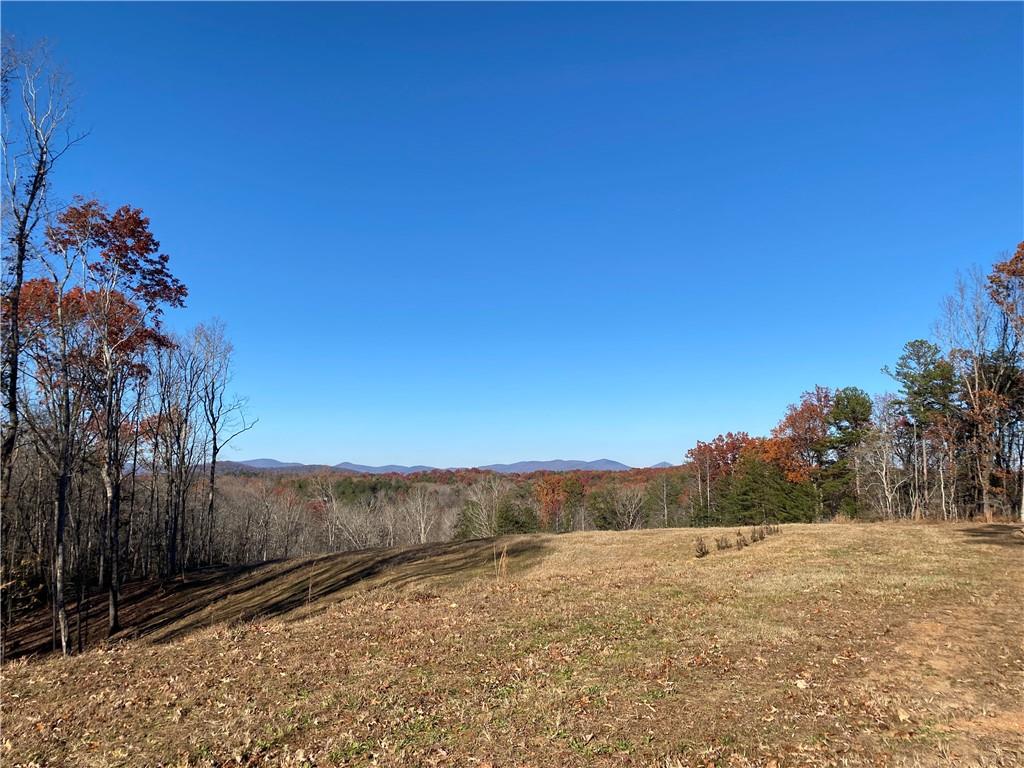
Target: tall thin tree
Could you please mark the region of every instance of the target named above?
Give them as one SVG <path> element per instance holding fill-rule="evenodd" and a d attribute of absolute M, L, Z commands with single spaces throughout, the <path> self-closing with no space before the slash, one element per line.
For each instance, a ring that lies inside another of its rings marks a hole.
<path fill-rule="evenodd" d="M 7 306 L 3 323 L 2 378 L 5 415 L 0 442 L 0 470 L 3 498 L 8 497 L 11 469 L 20 423 L 18 406 L 19 378 L 19 360 L 22 348 L 20 303 L 26 265 L 34 249 L 34 238 L 49 213 L 48 194 L 53 168 L 60 158 L 85 135 L 71 133 L 71 104 L 68 78 L 54 65 L 45 44 L 30 50 L 19 50 L 12 37 L 5 37 L 2 48 L 2 79 L 3 123 L 0 141 L 2 147 L 5 189 L 3 211 L 5 236 L 3 240 L 4 290 Z M 10 104 L 12 94 L 17 96 L 15 107 Z"/>

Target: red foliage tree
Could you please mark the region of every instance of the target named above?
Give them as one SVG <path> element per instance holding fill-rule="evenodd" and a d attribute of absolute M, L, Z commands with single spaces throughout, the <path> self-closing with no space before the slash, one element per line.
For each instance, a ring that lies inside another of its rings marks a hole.
<path fill-rule="evenodd" d="M 118 631 L 118 595 L 120 576 L 119 506 L 125 454 L 122 439 L 125 421 L 129 416 L 123 401 L 128 382 L 141 372 L 137 360 L 147 347 L 170 343 L 160 332 L 160 317 L 164 306 L 183 306 L 188 289 L 168 271 L 169 256 L 160 252 L 159 243 L 151 232 L 149 219 L 138 209 L 125 205 L 111 213 L 99 201 L 76 198 L 75 203 L 63 211 L 46 231 L 47 249 L 64 257 L 64 263 L 81 263 L 84 283 L 80 293 L 93 333 L 93 408 L 103 450 L 100 467 L 106 496 L 104 543 L 108 545 L 108 573 L 104 575 L 109 587 L 109 633 Z"/>
<path fill-rule="evenodd" d="M 571 479 L 566 475 L 547 473 L 537 479 L 534 484 L 534 492 L 539 504 L 539 520 L 543 528 L 558 530 L 568 499 L 567 481 Z"/>
<path fill-rule="evenodd" d="M 695 446 L 687 452 L 687 457 L 692 461 L 708 482 L 712 482 L 730 473 L 745 449 L 758 440 L 745 432 L 728 432 L 723 435 L 719 435 L 709 442 L 698 441 Z"/>
<path fill-rule="evenodd" d="M 822 463 L 827 446 L 828 428 L 828 416 L 833 404 L 833 392 L 826 387 L 816 386 L 814 390 L 803 393 L 799 403 L 788 406 L 785 418 L 773 429 L 771 438 L 763 445 L 763 457 L 781 468 L 790 482 L 803 482 L 809 480 Z"/>

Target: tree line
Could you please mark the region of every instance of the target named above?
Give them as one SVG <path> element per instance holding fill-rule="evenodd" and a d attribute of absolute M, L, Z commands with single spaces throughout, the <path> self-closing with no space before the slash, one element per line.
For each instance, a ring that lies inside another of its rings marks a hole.
<path fill-rule="evenodd" d="M 320 535 L 321 545 L 359 548 L 440 539 L 448 536 L 481 537 L 532 531 L 624 530 L 648 527 L 750 525 L 763 523 L 824 521 L 840 517 L 869 520 L 967 520 L 1024 519 L 1024 350 L 1020 349 L 1024 321 L 1024 243 L 987 273 L 975 269 L 959 279 L 942 305 L 934 338 L 909 340 L 895 363 L 882 369 L 893 379 L 893 391 L 870 395 L 859 387 L 812 387 L 789 407 L 766 437 L 731 431 L 693 445 L 679 467 L 618 472 L 542 472 L 511 476 L 471 470 L 425 472 L 409 476 L 352 477 L 336 472 L 311 478 L 253 472 L 235 482 L 269 483 L 299 496 L 308 512 L 306 531 L 320 530 L 328 520 L 345 520 L 343 536 Z M 410 496 L 428 495 L 437 524 L 417 540 L 402 517 Z"/>
<path fill-rule="evenodd" d="M 944 302 L 934 338 L 910 340 L 893 366 L 883 369 L 892 377 L 896 390 L 872 397 L 857 387 L 831 389 L 819 386 L 804 393 L 767 437 L 752 437 L 744 432 L 728 433 L 698 444 L 687 453 L 696 484 L 695 520 L 710 522 L 756 522 L 761 515 L 766 519 L 822 519 L 841 515 L 874 519 L 949 520 L 1015 518 L 1024 521 L 1024 363 L 1021 346 L 1024 311 L 1024 246 L 1021 242 L 1013 255 L 995 264 L 988 275 L 976 269 L 960 278 Z"/>
<path fill-rule="evenodd" d="M 174 274 L 143 210 L 126 204 L 113 209 L 98 200 L 76 197 L 67 202 L 56 199 L 53 179 L 62 157 L 85 137 L 72 131 L 69 79 L 53 65 L 45 47 L 21 49 L 5 38 L 2 61 L 4 195 L 2 384 L 4 413 L 0 459 L 3 511 L 0 522 L 2 540 L 0 628 L 8 627 L 20 605 L 45 600 L 53 609 L 54 637 L 66 654 L 73 642 L 67 605 L 73 595 L 79 608 L 93 585 L 107 594 L 109 633 L 119 630 L 119 592 L 125 578 L 169 574 L 217 560 L 225 544 L 223 527 L 216 515 L 216 462 L 223 447 L 252 425 L 245 415 L 245 401 L 230 392 L 232 347 L 220 322 L 203 323 L 182 336 L 168 332 L 161 321 L 166 310 L 183 307 L 188 289 Z M 198 492 L 206 504 L 193 503 Z"/>

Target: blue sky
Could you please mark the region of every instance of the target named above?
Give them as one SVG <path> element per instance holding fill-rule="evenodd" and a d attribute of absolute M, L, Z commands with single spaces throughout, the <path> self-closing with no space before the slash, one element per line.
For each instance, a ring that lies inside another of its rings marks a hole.
<path fill-rule="evenodd" d="M 957 270 L 990 263 L 1024 237 L 1022 24 L 1021 4 L 109 4 L 3 3 L 3 27 L 26 41 L 46 36 L 76 81 L 78 123 L 92 134 L 59 168 L 58 190 L 142 206 L 192 296 L 168 321 L 179 329 L 218 315 L 236 345 L 236 384 L 261 422 L 226 458 L 274 457 L 294 461 L 469 465 L 525 459 L 608 457 L 636 465 L 679 459 L 693 442 L 730 429 L 764 434 L 801 392 L 816 384 L 890 389 L 881 372 L 908 339 L 927 335 Z"/>

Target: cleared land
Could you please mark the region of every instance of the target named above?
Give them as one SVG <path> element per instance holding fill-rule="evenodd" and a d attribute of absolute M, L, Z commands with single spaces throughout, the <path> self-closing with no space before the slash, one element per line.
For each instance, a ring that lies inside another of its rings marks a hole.
<path fill-rule="evenodd" d="M 126 765 L 607 765 L 698 766 L 947 765 L 1018 766 L 1024 764 L 1024 584 L 1024 536 L 1013 526 L 795 525 L 742 550 L 713 551 L 716 531 L 674 530 L 519 537 L 498 542 L 508 548 L 507 574 L 497 575 L 491 541 L 353 554 L 197 575 L 162 587 L 136 587 L 126 601 L 132 639 L 71 658 L 16 659 L 3 668 L 3 765 L 103 766 Z M 22 651 L 46 645 L 48 622 L 20 627 Z M 694 559 L 694 540 L 700 533 L 713 548 L 708 558 Z"/>

